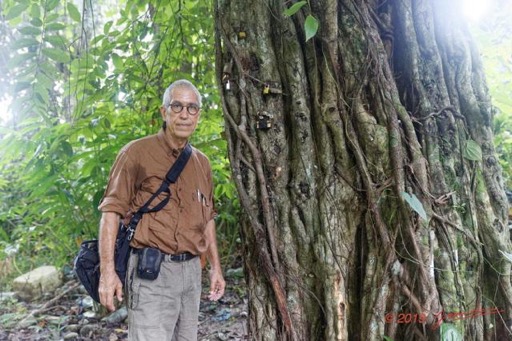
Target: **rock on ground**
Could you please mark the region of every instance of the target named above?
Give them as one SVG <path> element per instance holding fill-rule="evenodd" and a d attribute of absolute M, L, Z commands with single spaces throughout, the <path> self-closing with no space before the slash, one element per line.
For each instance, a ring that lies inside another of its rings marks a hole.
<path fill-rule="evenodd" d="M 55 266 L 42 266 L 20 276 L 13 280 L 13 289 L 22 300 L 31 301 L 40 298 L 44 293 L 53 291 L 62 284 L 62 282 L 60 273 Z"/>

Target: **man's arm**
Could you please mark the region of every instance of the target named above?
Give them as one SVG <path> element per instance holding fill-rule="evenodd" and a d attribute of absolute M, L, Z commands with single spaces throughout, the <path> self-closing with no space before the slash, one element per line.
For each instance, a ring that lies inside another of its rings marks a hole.
<path fill-rule="evenodd" d="M 114 212 L 103 212 L 100 223 L 99 240 L 100 268 L 100 273 L 99 294 L 101 304 L 111 311 L 115 310 L 114 297 L 115 295 L 120 302 L 123 299 L 122 294 L 123 296 L 122 284 L 115 270 L 114 256 L 115 244 L 119 226 L 119 220 L 120 216 Z"/>
<path fill-rule="evenodd" d="M 215 301 L 219 299 L 223 296 L 226 284 L 223 277 L 222 272 L 218 250 L 216 236 L 216 231 L 215 222 L 212 218 L 207 224 L 205 234 L 209 245 L 207 252 L 207 257 L 211 267 L 210 272 L 210 292 L 209 299 Z"/>

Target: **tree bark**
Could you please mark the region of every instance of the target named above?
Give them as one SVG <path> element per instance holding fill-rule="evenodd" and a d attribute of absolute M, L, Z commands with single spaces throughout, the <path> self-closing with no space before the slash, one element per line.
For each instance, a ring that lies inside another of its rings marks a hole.
<path fill-rule="evenodd" d="M 381 340 L 385 335 L 395 340 L 438 340 L 446 326 L 455 327 L 466 340 L 503 340 L 511 336 L 512 290 L 510 283 L 510 264 L 501 254 L 511 250 L 507 216 L 508 209 L 499 167 L 492 142 L 492 109 L 479 56 L 463 21 L 459 2 L 440 0 L 370 1 L 312 0 L 289 18 L 282 13 L 294 2 L 271 1 L 216 0 L 217 76 L 222 95 L 230 160 L 244 214 L 241 224 L 249 298 L 249 330 L 253 340 Z M 318 19 L 320 27 L 315 37 L 306 42 L 305 26 L 308 16 Z"/>

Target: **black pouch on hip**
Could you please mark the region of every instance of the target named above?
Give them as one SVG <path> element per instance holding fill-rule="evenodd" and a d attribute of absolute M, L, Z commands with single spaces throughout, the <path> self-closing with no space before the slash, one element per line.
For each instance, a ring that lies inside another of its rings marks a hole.
<path fill-rule="evenodd" d="M 150 280 L 154 280 L 158 277 L 162 260 L 164 255 L 162 253 L 159 249 L 147 247 L 140 250 L 138 254 L 139 255 L 137 269 L 137 273 L 140 278 Z"/>

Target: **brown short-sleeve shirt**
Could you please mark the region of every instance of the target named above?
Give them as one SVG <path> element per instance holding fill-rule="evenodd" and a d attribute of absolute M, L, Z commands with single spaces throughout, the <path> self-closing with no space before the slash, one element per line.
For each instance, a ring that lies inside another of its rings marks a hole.
<path fill-rule="evenodd" d="M 206 252 L 207 244 L 204 233 L 206 225 L 215 215 L 213 199 L 213 189 L 211 168 L 207 157 L 197 149 L 193 148 L 192 155 L 176 182 L 170 186 L 171 198 L 168 204 L 161 210 L 157 212 L 144 214 L 137 227 L 131 246 L 137 248 L 149 246 L 158 248 L 163 252 L 170 254 L 175 254 L 187 251 L 197 255 Z M 120 152 L 111 170 L 107 187 L 99 208 L 103 212 L 116 212 L 124 218 L 135 212 L 157 191 L 171 166 L 176 160 L 179 152 L 171 148 L 165 137 L 164 131 L 160 130 L 158 134 L 133 141 L 125 146 Z M 151 203 L 156 204 L 166 196 L 162 194 Z"/>

